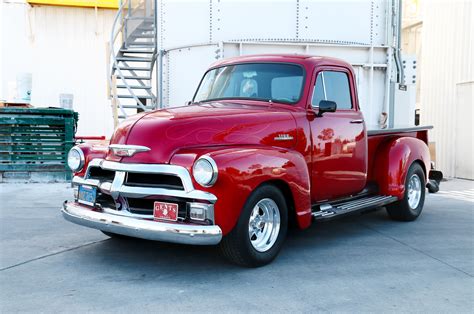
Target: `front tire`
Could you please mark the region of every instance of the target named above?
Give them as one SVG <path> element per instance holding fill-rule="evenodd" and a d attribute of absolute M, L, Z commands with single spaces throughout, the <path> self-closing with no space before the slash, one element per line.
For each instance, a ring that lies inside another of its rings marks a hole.
<path fill-rule="evenodd" d="M 236 264 L 247 267 L 257 267 L 265 265 L 269 263 L 276 257 L 280 250 L 286 237 L 288 225 L 288 208 L 284 197 L 280 190 L 272 185 L 263 185 L 254 191 L 245 203 L 238 221 L 233 230 L 227 235 L 223 239 L 220 245 L 221 252 L 227 259 Z"/>
<path fill-rule="evenodd" d="M 402 221 L 412 221 L 417 219 L 421 213 L 424 205 L 426 187 L 424 171 L 419 163 L 413 163 L 410 167 L 406 177 L 404 198 L 387 206 L 387 211 L 389 215 L 393 220 Z"/>

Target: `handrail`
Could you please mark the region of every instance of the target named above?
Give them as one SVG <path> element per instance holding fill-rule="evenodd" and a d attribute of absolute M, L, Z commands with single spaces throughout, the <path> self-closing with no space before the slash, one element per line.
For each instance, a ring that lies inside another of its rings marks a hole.
<path fill-rule="evenodd" d="M 111 89 L 113 84 L 112 79 L 112 75 L 116 72 L 118 77 L 122 80 L 124 86 L 137 104 L 142 110 L 146 111 L 146 107 L 133 91 L 130 86 L 124 78 L 124 75 L 118 65 L 117 57 L 118 51 L 116 53 L 115 47 L 115 43 L 120 34 L 122 34 L 122 41 L 119 46 L 119 50 L 123 47 L 126 42 L 127 38 L 124 38 L 124 23 L 123 10 L 127 4 L 129 5 L 128 14 L 130 14 L 130 0 L 124 0 L 120 6 L 112 24 L 112 30 L 110 35 L 109 50 L 111 63 L 110 68 L 108 75 L 109 86 Z M 154 67 L 154 63 L 156 59 L 156 45 L 155 48 L 150 66 L 150 71 L 152 71 Z M 123 115 L 126 117 L 127 115 L 121 103 L 116 98 L 116 100 Z M 120 20 L 120 27 L 116 28 Z M 113 95 L 112 97 L 117 97 L 117 95 Z M 141 7 L 142 3 L 138 6 Z"/>

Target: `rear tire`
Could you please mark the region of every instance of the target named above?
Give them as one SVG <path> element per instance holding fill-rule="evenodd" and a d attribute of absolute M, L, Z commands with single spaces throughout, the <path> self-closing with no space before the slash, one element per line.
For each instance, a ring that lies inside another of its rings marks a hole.
<path fill-rule="evenodd" d="M 255 190 L 246 201 L 238 221 L 233 230 L 222 239 L 220 246 L 221 252 L 225 258 L 232 262 L 241 266 L 250 267 L 259 267 L 270 263 L 278 254 L 285 240 L 288 226 L 288 208 L 284 197 L 281 191 L 273 185 L 263 185 Z"/>
<path fill-rule="evenodd" d="M 425 175 L 421 165 L 417 163 L 413 163 L 410 167 L 407 174 L 405 182 L 405 189 L 404 198 L 396 202 L 391 204 L 386 207 L 388 214 L 391 219 L 399 221 L 413 221 L 417 219 L 421 213 L 424 205 L 426 188 Z"/>

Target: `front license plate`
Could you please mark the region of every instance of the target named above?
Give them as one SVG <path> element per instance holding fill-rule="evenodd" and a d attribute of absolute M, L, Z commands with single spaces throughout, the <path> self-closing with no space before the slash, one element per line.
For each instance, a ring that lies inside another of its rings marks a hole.
<path fill-rule="evenodd" d="M 178 204 L 172 203 L 158 202 L 154 202 L 154 219 L 173 221 L 177 221 L 178 217 Z"/>
<path fill-rule="evenodd" d="M 84 204 L 91 206 L 94 206 L 96 198 L 97 191 L 96 187 L 93 187 L 85 185 L 80 185 L 78 189 L 78 202 Z"/>

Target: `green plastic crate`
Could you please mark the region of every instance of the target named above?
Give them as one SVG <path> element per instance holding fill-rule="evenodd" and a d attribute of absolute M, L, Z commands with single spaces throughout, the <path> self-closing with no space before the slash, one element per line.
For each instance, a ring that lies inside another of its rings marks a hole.
<path fill-rule="evenodd" d="M 56 108 L 0 108 L 0 172 L 64 172 L 66 180 L 71 177 L 71 173 L 67 166 L 66 160 L 68 151 L 74 144 L 74 136 L 77 124 L 78 114 L 71 110 Z"/>

